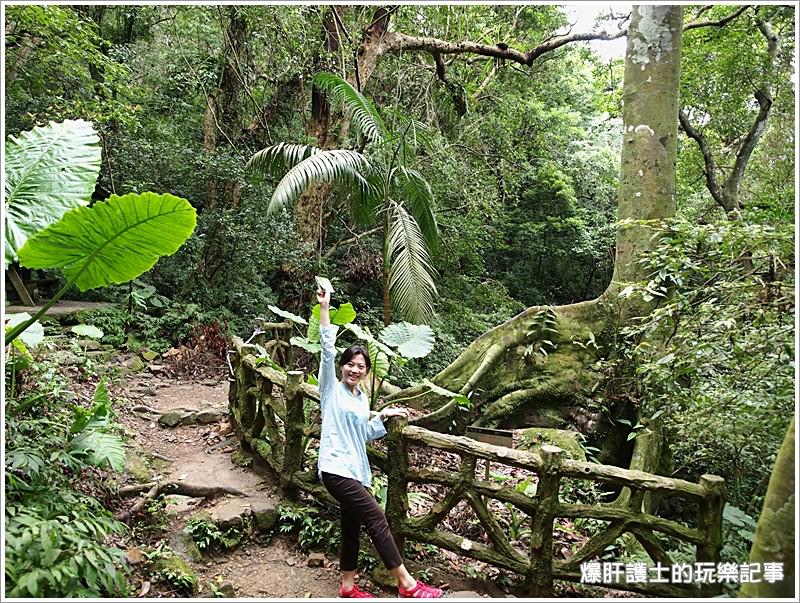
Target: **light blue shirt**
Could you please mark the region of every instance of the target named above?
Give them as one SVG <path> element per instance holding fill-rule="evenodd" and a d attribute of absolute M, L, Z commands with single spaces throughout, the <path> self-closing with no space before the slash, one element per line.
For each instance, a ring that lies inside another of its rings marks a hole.
<path fill-rule="evenodd" d="M 322 425 L 318 467 L 320 475 L 324 472 L 354 479 L 369 488 L 372 475 L 366 451 L 366 443 L 384 436 L 387 432 L 379 414 L 370 419 L 369 400 L 359 388 L 356 395 L 343 383 L 336 378 L 334 362 L 336 354 L 335 344 L 338 325 L 320 326 L 320 338 L 322 349 L 318 380 L 322 415 Z"/>

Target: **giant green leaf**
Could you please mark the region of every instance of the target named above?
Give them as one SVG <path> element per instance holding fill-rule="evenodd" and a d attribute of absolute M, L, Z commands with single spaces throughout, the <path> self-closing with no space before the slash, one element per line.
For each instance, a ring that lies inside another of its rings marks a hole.
<path fill-rule="evenodd" d="M 79 324 L 73 326 L 70 330 L 78 335 L 82 337 L 87 337 L 93 339 L 100 339 L 104 336 L 104 332 L 96 326 L 87 324 Z"/>
<path fill-rule="evenodd" d="M 332 309 L 330 319 L 333 324 L 342 326 L 352 322 L 356 317 L 357 315 L 351 303 L 347 302 L 342 304 L 336 309 Z"/>
<path fill-rule="evenodd" d="M 89 207 L 78 207 L 65 214 L 60 221 L 31 237 L 19 252 L 20 264 L 30 268 L 61 268 L 69 279 L 81 290 L 127 282 L 150 269 L 160 257 L 174 253 L 193 232 L 196 222 L 196 210 L 184 199 L 171 195 L 146 192 L 121 196 L 112 195 L 108 200 Z"/>
<path fill-rule="evenodd" d="M 374 342 L 377 347 L 385 354 L 388 356 L 395 356 L 395 352 L 385 344 L 374 338 L 368 330 L 369 329 L 363 329 L 358 325 L 353 323 L 349 323 L 344 325 L 345 328 L 349 330 L 359 339 L 369 342 Z"/>
<path fill-rule="evenodd" d="M 4 267 L 16 258 L 18 252 L 30 237 L 60 219 L 64 213 L 76 207 L 88 204 L 100 170 L 101 154 L 99 139 L 90 122 L 68 120 L 61 123 L 52 122 L 48 125 L 24 132 L 17 137 L 10 136 L 5 146 L 5 244 Z"/>
<path fill-rule="evenodd" d="M 347 302 L 342 304 L 338 308 L 333 306 L 329 307 L 329 319 L 331 324 L 342 326 L 346 325 L 356 318 L 357 314 L 354 309 L 351 303 Z M 316 304 L 312 309 L 312 318 L 318 321 L 320 317 L 320 304 Z"/>
<path fill-rule="evenodd" d="M 309 321 L 307 331 L 307 338 L 310 342 L 315 343 L 320 343 L 320 323 L 319 318 L 315 317 L 312 315 Z"/>
<path fill-rule="evenodd" d="M 420 358 L 425 356 L 430 353 L 435 343 L 435 337 L 433 331 L 429 325 L 416 325 L 403 321 L 403 322 L 391 324 L 383 329 L 379 335 L 380 339 L 389 346 L 396 347 L 399 353 L 405 357 L 410 358 Z"/>
<path fill-rule="evenodd" d="M 303 325 L 307 325 L 308 321 L 301 317 L 290 312 L 273 305 L 268 305 L 268 309 L 280 317 L 285 318 L 297 324 Z"/>
<path fill-rule="evenodd" d="M 290 338 L 290 343 L 307 351 L 313 353 L 320 353 L 322 349 L 320 343 L 311 342 L 308 338 L 302 337 L 294 336 Z"/>
<path fill-rule="evenodd" d="M 20 337 L 27 347 L 37 347 L 44 337 L 44 330 L 42 324 L 36 320 Z M 6 331 L 23 323 L 31 318 L 30 314 L 23 312 L 24 313 L 8 314 L 5 318 L 5 325 Z"/>
<path fill-rule="evenodd" d="M 378 346 L 376 340 L 367 340 L 367 347 L 370 359 L 372 372 L 379 378 L 385 378 L 389 371 L 390 363 L 388 357 Z"/>

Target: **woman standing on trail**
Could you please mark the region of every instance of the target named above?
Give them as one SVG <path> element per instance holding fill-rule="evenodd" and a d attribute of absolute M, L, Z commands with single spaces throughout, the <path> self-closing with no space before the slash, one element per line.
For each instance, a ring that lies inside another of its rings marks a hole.
<path fill-rule="evenodd" d="M 335 344 L 338 327 L 329 323 L 330 291 L 321 289 L 316 292 L 320 307 L 320 337 L 322 348 L 319 376 L 320 403 L 322 412 L 322 427 L 319 456 L 319 471 L 322 482 L 341 507 L 341 541 L 340 568 L 343 575 L 338 595 L 347 598 L 374 598 L 370 593 L 360 590 L 355 581 L 360 539 L 360 528 L 363 522 L 385 566 L 397 578 L 399 597 L 416 598 L 442 598 L 442 590 L 427 585 L 413 578 L 405 567 L 382 510 L 368 490 L 371 480 L 371 472 L 366 453 L 366 443 L 384 436 L 387 432 L 382 421 L 391 416 L 408 416 L 408 409 L 386 408 L 371 419 L 368 399 L 358 386 L 372 366 L 365 347 L 355 345 L 345 350 L 340 360 L 341 380 L 337 382 L 333 363 L 336 355 Z"/>

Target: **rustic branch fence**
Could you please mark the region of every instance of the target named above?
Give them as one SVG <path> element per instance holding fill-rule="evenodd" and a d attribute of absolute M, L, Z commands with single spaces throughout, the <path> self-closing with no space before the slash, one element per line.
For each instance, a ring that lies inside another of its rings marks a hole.
<path fill-rule="evenodd" d="M 665 567 L 675 565 L 657 536 L 657 532 L 695 546 L 696 561 L 716 565 L 720 560 L 724 482 L 719 476 L 703 475 L 698 484 L 635 470 L 565 459 L 559 447 L 543 446 L 540 453 L 495 446 L 467 438 L 431 431 L 397 418 L 390 420 L 386 454 L 369 448 L 370 458 L 388 477 L 386 513 L 401 552 L 406 539 L 431 544 L 527 577 L 530 596 L 553 596 L 553 579 L 581 582 L 581 563 L 597 559 L 607 547 L 629 532 L 642 546 L 653 562 Z M 319 427 L 308 420 L 319 400 L 317 388 L 304 382 L 302 371 L 285 373 L 260 362 L 253 347 L 234 337 L 234 348 L 230 354 L 232 376 L 229 397 L 230 410 L 243 443 L 278 474 L 283 497 L 294 500 L 300 491 L 336 504 L 316 478 L 316 465 L 304 454 L 311 438 L 319 438 Z M 555 518 L 591 518 L 609 523 L 566 559 L 553 559 L 553 531 Z M 720 593 L 721 584 L 714 582 L 626 582 L 620 575 L 617 580 L 603 581 L 603 586 L 651 595 L 674 597 L 711 597 Z M 624 494 L 612 503 L 568 504 L 558 497 L 564 479 L 586 480 L 622 486 Z M 538 478 L 535 495 L 530 496 L 476 476 L 477 460 L 522 468 Z M 510 504 L 530 517 L 530 547 L 525 553 L 517 549 L 489 509 L 489 498 Z M 692 527 L 642 511 L 647 495 L 667 495 L 690 501 L 698 509 Z M 472 508 L 491 544 L 485 544 L 436 528 L 461 500 Z M 440 449 L 460 456 L 460 466 L 457 472 L 410 467 L 409 448 L 414 445 Z M 411 483 L 434 484 L 445 487 L 446 494 L 422 517 L 409 517 L 408 489 Z"/>

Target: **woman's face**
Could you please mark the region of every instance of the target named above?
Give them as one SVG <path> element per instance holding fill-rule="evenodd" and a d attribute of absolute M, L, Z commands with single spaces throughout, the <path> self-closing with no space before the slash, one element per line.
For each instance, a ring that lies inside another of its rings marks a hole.
<path fill-rule="evenodd" d="M 363 354 L 354 354 L 349 361 L 341 366 L 342 380 L 348 387 L 353 388 L 365 377 L 368 371 Z"/>

